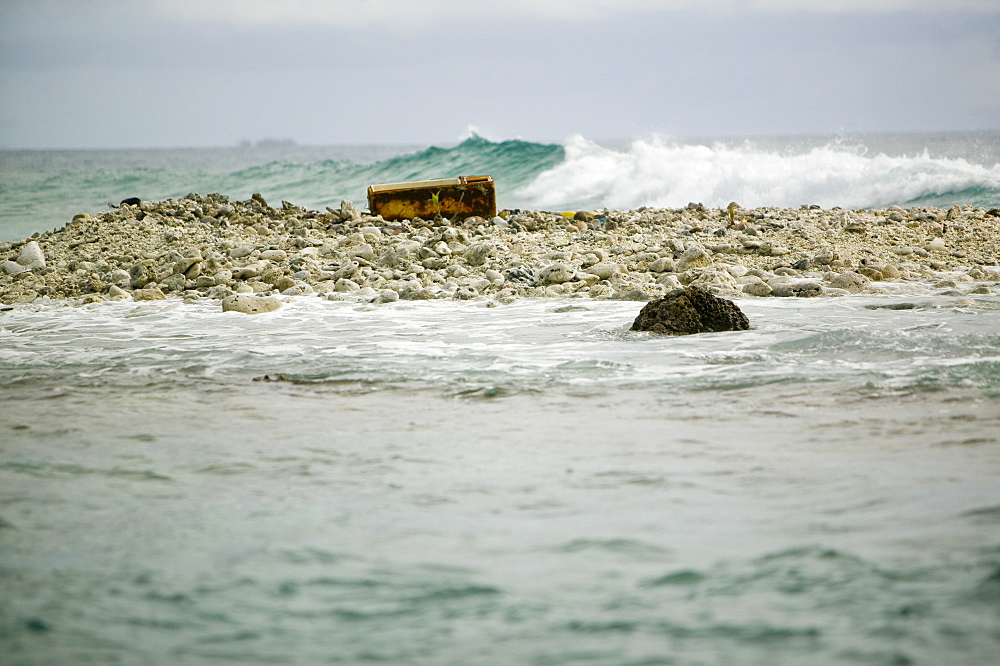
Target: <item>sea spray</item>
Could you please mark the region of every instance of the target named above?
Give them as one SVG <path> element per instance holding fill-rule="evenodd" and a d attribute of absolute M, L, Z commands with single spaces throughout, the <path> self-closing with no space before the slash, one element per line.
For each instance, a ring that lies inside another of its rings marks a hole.
<path fill-rule="evenodd" d="M 898 205 L 944 205 L 954 203 L 996 205 L 1000 200 L 1000 164 L 990 167 L 975 164 L 961 158 L 932 157 L 926 149 L 914 156 L 888 156 L 832 143 L 793 153 L 758 147 L 749 141 L 738 146 L 717 142 L 709 144 L 687 144 L 659 138 L 634 141 L 626 150 L 615 150 L 576 135 L 567 141 L 565 161 L 542 173 L 516 194 L 538 208 L 558 208 L 572 205 L 590 208 L 681 207 L 692 201 L 721 209 L 734 200 L 745 206 L 790 206 L 817 204 L 825 207 L 864 208 Z"/>

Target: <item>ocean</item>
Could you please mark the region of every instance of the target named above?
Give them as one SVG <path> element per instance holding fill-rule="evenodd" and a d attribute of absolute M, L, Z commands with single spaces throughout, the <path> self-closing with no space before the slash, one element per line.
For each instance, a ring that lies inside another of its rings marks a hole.
<path fill-rule="evenodd" d="M 830 298 L 746 298 L 736 301 L 752 322 L 749 331 L 666 337 L 628 331 L 641 302 L 532 297 L 498 307 L 486 300 L 370 303 L 293 296 L 279 311 L 253 316 L 223 311 L 215 301 L 119 301 L 76 306 L 45 298 L 0 310 L 0 664 L 265 664 L 982 664 L 995 662 L 1000 646 L 1000 300 L 995 283 L 884 282 L 882 293 Z M 305 147 L 283 144 L 192 150 L 3 152 L 0 227 L 5 241 L 59 227 L 75 213 L 98 211 L 126 196 L 157 199 L 217 191 L 242 200 L 252 193 L 321 209 L 348 198 L 362 204 L 367 183 L 488 172 L 497 180 L 501 207 L 553 209 L 707 205 L 1000 206 L 1000 132 L 971 134 L 613 142 L 574 138 L 552 145 L 471 137 L 452 147 Z"/>

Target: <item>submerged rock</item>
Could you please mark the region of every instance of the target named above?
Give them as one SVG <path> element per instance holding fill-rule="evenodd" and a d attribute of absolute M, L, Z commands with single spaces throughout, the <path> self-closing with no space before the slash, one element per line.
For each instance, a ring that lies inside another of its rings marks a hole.
<path fill-rule="evenodd" d="M 676 335 L 682 335 L 706 332 L 745 330 L 749 329 L 749 321 L 745 314 L 731 301 L 717 297 L 698 286 L 675 290 L 660 299 L 647 303 L 642 309 L 632 325 L 631 330 L 638 331 L 648 331 Z"/>

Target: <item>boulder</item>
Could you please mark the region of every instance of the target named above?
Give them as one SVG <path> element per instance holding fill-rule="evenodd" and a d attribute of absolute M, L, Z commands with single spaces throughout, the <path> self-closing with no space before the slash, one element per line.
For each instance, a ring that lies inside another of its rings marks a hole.
<path fill-rule="evenodd" d="M 660 299 L 647 303 L 642 309 L 632 325 L 631 330 L 638 331 L 648 331 L 674 335 L 682 335 L 706 332 L 749 330 L 749 321 L 745 314 L 731 301 L 716 297 L 698 286 L 675 290 Z"/>
<path fill-rule="evenodd" d="M 263 297 L 240 293 L 234 294 L 223 299 L 222 306 L 223 311 L 235 311 L 247 314 L 255 314 L 271 312 L 281 307 L 281 301 L 275 297 Z"/>

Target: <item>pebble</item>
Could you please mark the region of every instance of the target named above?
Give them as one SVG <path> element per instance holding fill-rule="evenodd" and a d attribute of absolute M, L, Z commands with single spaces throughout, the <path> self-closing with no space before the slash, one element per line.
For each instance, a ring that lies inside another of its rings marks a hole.
<path fill-rule="evenodd" d="M 560 214 L 524 210 L 505 219 L 384 222 L 343 201 L 339 210 L 313 211 L 285 202 L 273 209 L 259 195 L 241 203 L 213 193 L 164 202 L 148 201 L 92 215 L 77 215 L 64 228 L 17 242 L 0 243 L 0 303 L 26 303 L 36 298 L 92 300 L 171 297 L 224 299 L 235 294 L 263 296 L 280 294 L 383 303 L 401 299 L 479 299 L 498 306 L 528 296 L 592 298 L 658 297 L 678 287 L 694 284 L 714 292 L 795 297 L 875 292 L 887 281 L 996 281 L 1000 276 L 982 269 L 1000 264 L 1000 244 L 994 219 L 982 209 L 959 205 L 946 212 L 930 208 L 860 211 L 764 208 L 741 211 L 741 217 L 756 223 L 730 225 L 726 211 L 705 208 L 604 211 L 576 221 Z M 891 212 L 901 219 L 887 224 Z"/>

